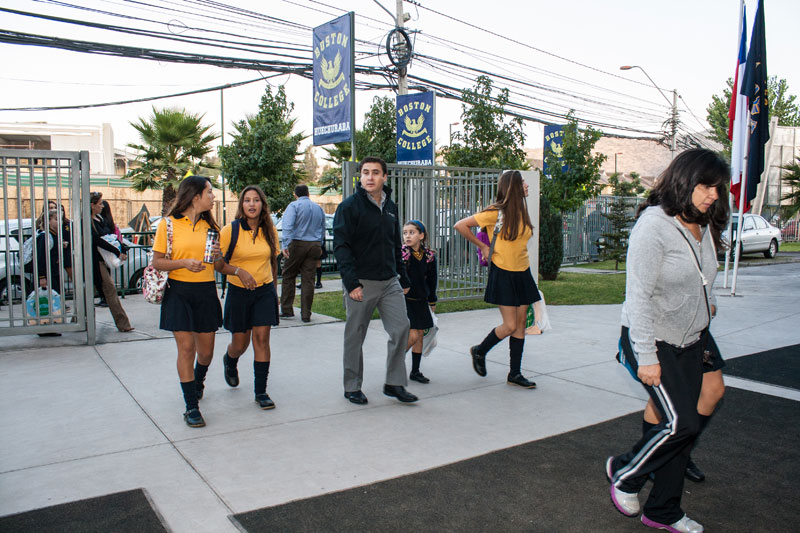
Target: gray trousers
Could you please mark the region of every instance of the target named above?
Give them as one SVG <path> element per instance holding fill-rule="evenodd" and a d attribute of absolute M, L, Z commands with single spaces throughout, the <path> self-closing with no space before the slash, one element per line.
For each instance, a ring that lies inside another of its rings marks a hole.
<path fill-rule="evenodd" d="M 390 337 L 387 346 L 387 356 L 385 384 L 405 386 L 407 382 L 405 355 L 407 348 L 409 325 L 403 291 L 397 278 L 382 281 L 370 280 L 359 280 L 363 287 L 363 299 L 360 303 L 350 298 L 348 291 L 345 288 L 343 298 L 347 316 L 344 337 L 343 365 L 344 369 L 344 391 L 353 392 L 361 390 L 363 378 L 363 344 L 373 312 L 377 307 L 384 329 Z"/>

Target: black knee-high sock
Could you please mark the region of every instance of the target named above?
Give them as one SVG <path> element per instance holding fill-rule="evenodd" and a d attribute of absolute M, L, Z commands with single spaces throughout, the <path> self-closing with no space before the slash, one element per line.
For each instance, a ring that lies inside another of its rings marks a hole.
<path fill-rule="evenodd" d="M 186 406 L 187 411 L 198 407 L 197 390 L 196 381 L 190 381 L 188 382 L 180 382 L 181 387 L 183 394 Z"/>
<path fill-rule="evenodd" d="M 649 422 L 643 419 L 642 422 L 642 434 L 645 435 L 649 430 L 657 425 Z"/>
<path fill-rule="evenodd" d="M 258 361 L 254 361 L 253 365 L 254 371 L 254 391 L 256 395 L 262 394 L 266 393 L 267 380 L 269 371 L 270 361 L 262 362 Z"/>
<path fill-rule="evenodd" d="M 234 358 L 229 355 L 226 350 L 226 358 L 225 356 L 227 366 L 234 368 L 236 368 L 238 363 L 239 357 Z"/>
<path fill-rule="evenodd" d="M 509 337 L 510 368 L 510 375 L 521 374 L 521 363 L 524 345 L 524 338 L 521 339 L 513 337 Z"/>
<path fill-rule="evenodd" d="M 493 347 L 501 341 L 496 334 L 494 328 L 478 346 L 476 350 L 478 354 L 482 355 L 486 355 Z"/>
<path fill-rule="evenodd" d="M 420 368 L 420 364 L 422 356 L 421 352 L 417 353 L 412 351 L 412 372 L 419 372 Z"/>
<path fill-rule="evenodd" d="M 316 283 L 319 284 L 321 283 L 322 273 L 322 268 L 321 266 L 316 268 Z"/>
<path fill-rule="evenodd" d="M 209 365 L 204 365 L 198 362 L 197 361 L 195 365 L 194 371 L 195 381 L 198 385 L 202 385 L 206 377 L 208 371 Z"/>

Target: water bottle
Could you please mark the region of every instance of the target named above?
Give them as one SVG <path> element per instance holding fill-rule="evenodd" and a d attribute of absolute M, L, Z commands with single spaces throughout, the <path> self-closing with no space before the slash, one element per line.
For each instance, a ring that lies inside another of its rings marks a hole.
<path fill-rule="evenodd" d="M 203 260 L 204 263 L 214 263 L 214 254 L 213 249 L 215 244 L 219 243 L 219 234 L 216 230 L 212 229 L 208 229 Z"/>

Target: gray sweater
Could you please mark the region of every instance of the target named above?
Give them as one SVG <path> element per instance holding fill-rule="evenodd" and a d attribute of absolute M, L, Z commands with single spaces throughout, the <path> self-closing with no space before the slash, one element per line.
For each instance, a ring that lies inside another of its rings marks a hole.
<path fill-rule="evenodd" d="M 681 233 L 687 237 L 699 259 L 703 273 L 708 282 L 706 290 L 709 296 L 709 306 L 716 304 L 711 291 L 718 267 L 713 240 L 707 227 L 701 227 L 702 238 L 699 244 L 690 231 L 658 206 L 650 206 L 642 213 L 631 232 L 626 264 L 626 298 L 622 310 L 622 325 L 629 328 L 630 339 L 639 365 L 658 364 L 655 341 L 661 340 L 675 346 L 684 346 L 695 342 L 709 322 L 700 275 L 697 270 L 694 259 Z"/>

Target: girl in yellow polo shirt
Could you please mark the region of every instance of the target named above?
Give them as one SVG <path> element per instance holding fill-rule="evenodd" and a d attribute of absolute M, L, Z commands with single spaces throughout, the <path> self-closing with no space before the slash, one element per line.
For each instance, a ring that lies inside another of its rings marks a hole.
<path fill-rule="evenodd" d="M 280 252 L 278 235 L 271 218 L 265 194 L 258 186 L 251 185 L 245 188 L 240 195 L 236 219 L 221 230 L 220 241 L 223 258 L 215 262 L 216 270 L 228 276 L 229 286 L 224 309 L 224 327 L 232 333 L 232 340 L 223 359 L 225 382 L 232 387 L 238 386 L 239 380 L 237 365 L 239 358 L 247 349 L 252 338 L 254 357 L 254 386 L 255 400 L 261 409 L 271 409 L 276 406 L 266 392 L 267 380 L 271 357 L 269 341 L 271 327 L 279 324 L 276 285 L 277 258 Z M 232 242 L 233 230 L 238 225 L 236 242 Z"/>
<path fill-rule="evenodd" d="M 203 396 L 203 381 L 213 357 L 215 333 L 222 323 L 222 313 L 215 282 L 213 264 L 203 262 L 208 229 L 219 230 L 211 212 L 215 200 L 211 183 L 206 177 L 189 176 L 182 181 L 178 189 L 176 199 L 168 215 L 172 226 L 172 242 L 170 258 L 165 257 L 167 250 L 167 219 L 162 219 L 158 226 L 153 247 L 153 265 L 156 269 L 169 272 L 169 281 L 161 306 L 160 328 L 172 331 L 177 345 L 178 355 L 177 367 L 186 406 L 185 421 L 191 427 L 203 427 L 205 423 L 198 407 L 198 400 Z M 219 246 L 214 250 L 219 254 Z"/>
<path fill-rule="evenodd" d="M 454 227 L 462 235 L 480 249 L 484 257 L 489 257 L 490 246 L 479 240 L 472 231 L 472 227 L 487 227 L 490 236 L 495 242 L 489 266 L 489 277 L 484 297 L 485 301 L 499 306 L 503 323 L 492 330 L 481 343 L 470 348 L 474 369 L 481 377 L 487 374 L 485 360 L 487 352 L 504 338 L 509 337 L 510 361 L 510 371 L 507 379 L 508 383 L 534 389 L 537 385 L 521 375 L 521 363 L 524 345 L 525 325 L 528 306 L 541 298 L 531 272 L 526 244 L 533 234 L 533 227 L 528 214 L 525 198 L 528 194 L 528 188 L 519 171 L 506 171 L 500 175 L 495 202 L 484 210 L 457 222 Z M 498 231 L 495 235 L 495 227 L 499 225 Z"/>

